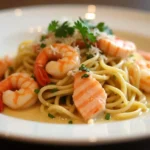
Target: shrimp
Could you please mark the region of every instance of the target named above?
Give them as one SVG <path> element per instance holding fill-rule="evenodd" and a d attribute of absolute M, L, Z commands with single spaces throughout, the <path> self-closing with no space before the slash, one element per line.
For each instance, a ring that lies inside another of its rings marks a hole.
<path fill-rule="evenodd" d="M 150 61 L 145 60 L 143 56 L 143 55 L 140 54 L 142 53 L 135 52 L 133 58 L 134 56 L 134 61 L 133 65 L 130 66 L 129 71 L 129 76 L 132 77 L 132 80 L 136 79 L 137 76 L 136 71 L 137 67 L 134 66 L 136 65 L 138 66 L 140 70 L 140 74 L 139 87 L 140 89 L 147 93 L 150 93 L 150 87 L 149 89 L 150 83 Z M 131 81 L 132 83 L 134 82 L 132 81 Z M 148 58 L 148 55 L 147 56 Z"/>
<path fill-rule="evenodd" d="M 40 85 L 43 86 L 49 83 L 50 83 L 50 79 L 48 75 L 48 74 L 52 76 L 53 77 L 60 79 L 67 75 L 68 71 L 69 71 L 78 67 L 80 63 L 80 57 L 78 52 L 72 47 L 68 45 L 64 44 L 54 44 L 50 47 L 47 47 L 43 49 L 37 57 L 34 67 L 34 73 L 37 80 Z"/>
<path fill-rule="evenodd" d="M 124 41 L 118 38 L 113 39 L 105 38 L 101 38 L 103 39 L 99 39 L 97 43 L 98 48 L 105 53 L 111 56 L 117 57 L 124 58 L 128 56 L 134 52 L 136 51 L 136 47 L 134 43 L 129 41 Z"/>
<path fill-rule="evenodd" d="M 7 55 L 4 59 L 0 59 L 0 80 L 2 78 L 7 69 L 12 63 L 12 59 L 10 59 Z"/>
<path fill-rule="evenodd" d="M 149 62 L 150 60 L 150 52 L 145 51 L 141 50 L 138 50 L 138 52 L 142 57 L 143 55 L 144 59 L 148 60 Z"/>
<path fill-rule="evenodd" d="M 0 113 L 3 109 L 3 103 L 9 107 L 13 109 L 20 109 L 27 108 L 33 105 L 37 100 L 37 94 L 33 91 L 36 89 L 38 89 L 38 85 L 35 80 L 28 75 L 29 74 L 21 73 L 14 73 L 2 81 L 0 83 Z"/>
<path fill-rule="evenodd" d="M 75 74 L 74 88 L 73 99 L 73 100 L 77 109 L 80 113 L 84 119 L 86 121 L 92 118 L 97 116 L 99 113 L 104 111 L 106 103 L 107 95 L 99 82 L 94 78 L 90 75 L 86 78 L 82 78 L 82 76 L 86 73 L 82 72 L 79 72 Z"/>

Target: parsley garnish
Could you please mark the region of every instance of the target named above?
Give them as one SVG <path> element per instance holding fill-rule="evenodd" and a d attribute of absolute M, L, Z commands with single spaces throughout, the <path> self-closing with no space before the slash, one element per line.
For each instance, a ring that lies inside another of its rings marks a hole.
<path fill-rule="evenodd" d="M 96 27 L 98 28 L 100 32 L 106 32 L 107 34 L 111 34 L 112 36 L 113 33 L 111 29 L 106 25 L 105 24 L 104 22 L 99 22 L 101 23 L 98 23 Z"/>
<path fill-rule="evenodd" d="M 46 36 L 44 35 L 41 36 L 41 41 L 44 41 L 46 38 Z"/>
<path fill-rule="evenodd" d="M 59 22 L 54 20 L 49 24 L 48 28 L 48 32 L 49 31 L 55 32 L 59 26 Z"/>
<path fill-rule="evenodd" d="M 42 43 L 41 43 L 40 47 L 42 48 L 46 47 L 46 44 Z"/>
<path fill-rule="evenodd" d="M 111 117 L 109 113 L 108 112 L 105 116 L 106 121 L 107 120 L 110 120 Z"/>
<path fill-rule="evenodd" d="M 88 74 L 84 74 L 80 77 L 83 78 L 88 78 L 90 76 Z"/>
<path fill-rule="evenodd" d="M 85 71 L 88 72 L 91 71 L 87 68 L 86 67 L 83 63 L 79 68 L 79 70 Z"/>
<path fill-rule="evenodd" d="M 73 124 L 73 121 L 71 120 L 67 122 L 69 123 L 67 124 Z"/>
<path fill-rule="evenodd" d="M 57 29 L 55 33 L 56 37 L 67 37 L 68 35 L 72 35 L 74 32 L 74 28 L 69 26 L 69 23 L 67 21 L 65 22 Z"/>
<path fill-rule="evenodd" d="M 85 24 L 85 25 L 91 29 L 95 28 L 95 24 L 94 26 L 91 21 L 86 19 L 79 18 L 79 20 Z"/>
<path fill-rule="evenodd" d="M 59 91 L 59 89 L 55 88 L 53 89 L 51 89 L 50 92 L 53 93 Z"/>
<path fill-rule="evenodd" d="M 48 112 L 48 117 L 53 118 L 55 118 L 55 116 L 49 113 Z"/>
<path fill-rule="evenodd" d="M 35 89 L 34 91 L 37 95 L 39 93 L 40 89 Z"/>
<path fill-rule="evenodd" d="M 90 42 L 92 43 L 96 41 L 96 37 L 94 35 L 90 30 L 89 28 L 83 21 L 79 20 L 74 23 L 75 24 L 75 28 L 78 29 L 82 36 L 85 44 L 86 44 L 87 47 L 90 47 L 89 41 Z"/>
<path fill-rule="evenodd" d="M 94 57 L 92 54 L 87 54 L 87 59 L 90 59 Z"/>
<path fill-rule="evenodd" d="M 73 35 L 74 31 L 74 27 L 71 27 L 68 21 L 66 21 L 62 24 L 60 25 L 58 21 L 53 21 L 49 24 L 48 31 L 50 31 L 55 32 L 55 36 L 58 37 L 67 37 L 69 35 Z"/>

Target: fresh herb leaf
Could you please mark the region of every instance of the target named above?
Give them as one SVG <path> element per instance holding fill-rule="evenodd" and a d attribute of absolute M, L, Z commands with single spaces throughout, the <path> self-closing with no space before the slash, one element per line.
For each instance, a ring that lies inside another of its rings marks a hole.
<path fill-rule="evenodd" d="M 92 43 L 96 41 L 96 37 L 94 35 L 90 30 L 88 26 L 81 20 L 79 20 L 74 23 L 75 24 L 75 28 L 78 29 L 82 36 L 85 44 L 86 44 L 87 47 L 91 47 L 90 46 L 89 42 L 93 42 Z"/>
<path fill-rule="evenodd" d="M 46 44 L 42 43 L 41 43 L 40 47 L 42 48 L 46 47 Z"/>
<path fill-rule="evenodd" d="M 53 89 L 51 89 L 50 92 L 53 93 L 59 91 L 59 89 L 55 88 Z"/>
<path fill-rule="evenodd" d="M 40 89 L 35 89 L 34 91 L 37 95 L 40 91 Z"/>
<path fill-rule="evenodd" d="M 94 57 L 92 54 L 87 54 L 87 59 L 90 59 Z"/>
<path fill-rule="evenodd" d="M 107 25 L 106 26 L 104 22 L 101 22 L 97 24 L 97 27 L 100 32 L 106 32 L 108 34 L 112 35 L 113 33 L 113 32 Z"/>
<path fill-rule="evenodd" d="M 49 24 L 48 29 L 49 33 L 50 31 L 55 32 L 59 26 L 59 22 L 54 20 Z"/>
<path fill-rule="evenodd" d="M 88 78 L 90 76 L 88 74 L 84 74 L 80 77 L 83 78 Z"/>
<path fill-rule="evenodd" d="M 79 70 L 88 72 L 91 71 L 87 68 L 86 67 L 83 63 L 79 68 Z"/>
<path fill-rule="evenodd" d="M 67 37 L 68 35 L 72 35 L 74 32 L 74 28 L 70 26 L 69 25 L 68 21 L 66 21 L 56 29 L 55 32 L 56 37 Z"/>
<path fill-rule="evenodd" d="M 46 37 L 47 36 L 43 35 L 42 34 L 41 39 L 40 41 L 44 41 L 46 38 Z"/>
<path fill-rule="evenodd" d="M 53 118 L 55 118 L 55 116 L 49 113 L 48 112 L 48 117 Z"/>
<path fill-rule="evenodd" d="M 105 116 L 106 121 L 107 120 L 110 120 L 111 117 L 109 113 L 108 112 Z"/>
<path fill-rule="evenodd" d="M 79 17 L 79 20 L 84 23 L 87 27 L 91 29 L 95 28 L 95 26 L 90 20 L 84 19 L 83 19 Z"/>
<path fill-rule="evenodd" d="M 73 124 L 73 121 L 71 120 L 67 122 L 69 123 L 67 124 Z"/>

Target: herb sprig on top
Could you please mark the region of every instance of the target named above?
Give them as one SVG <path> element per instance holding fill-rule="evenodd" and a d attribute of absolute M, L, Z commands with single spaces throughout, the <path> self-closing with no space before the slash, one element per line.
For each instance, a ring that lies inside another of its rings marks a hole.
<path fill-rule="evenodd" d="M 113 31 L 103 22 L 99 22 L 99 23 L 95 25 L 90 21 L 85 19 L 79 18 L 78 20 L 73 23 L 73 25 L 70 24 L 70 22 L 66 21 L 62 23 L 59 23 L 61 22 L 55 20 L 51 21 L 48 27 L 48 32 L 54 32 L 56 37 L 63 38 L 70 36 L 72 36 L 74 34 L 75 30 L 78 30 L 80 33 L 87 48 L 91 47 L 92 43 L 96 42 L 96 37 L 92 31 L 93 31 L 93 29 L 97 28 L 100 32 L 104 32 L 108 34 L 113 34 Z"/>

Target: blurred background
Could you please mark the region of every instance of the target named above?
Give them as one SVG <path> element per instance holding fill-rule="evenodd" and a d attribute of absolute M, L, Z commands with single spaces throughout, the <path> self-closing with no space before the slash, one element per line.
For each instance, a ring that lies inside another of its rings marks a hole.
<path fill-rule="evenodd" d="M 128 7 L 139 9 L 145 10 L 147 10 L 145 11 L 150 10 L 150 0 L 1 0 L 0 5 L 0 9 L 3 9 L 15 7 L 30 6 L 36 5 L 47 4 L 77 4 L 75 3 L 84 4 L 93 4 L 108 5 Z"/>

